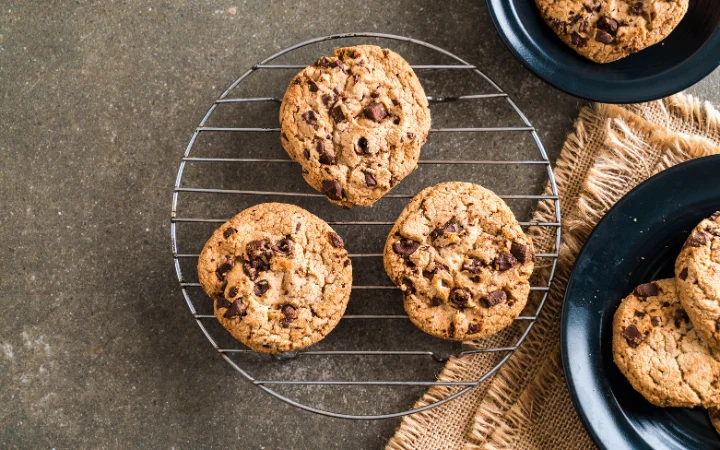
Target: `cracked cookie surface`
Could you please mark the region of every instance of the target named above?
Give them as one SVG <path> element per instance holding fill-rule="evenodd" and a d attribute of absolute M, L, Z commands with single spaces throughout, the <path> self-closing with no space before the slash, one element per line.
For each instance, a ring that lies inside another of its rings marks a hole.
<path fill-rule="evenodd" d="M 675 271 L 678 294 L 683 305 L 700 336 L 716 349 L 720 349 L 720 210 L 709 218 L 702 221 L 697 225 L 688 238 L 675 263 Z"/>
<path fill-rule="evenodd" d="M 716 353 L 702 341 L 692 323 L 683 309 L 676 293 L 676 285 L 674 279 L 664 279 L 641 285 L 622 301 L 614 316 L 612 345 L 614 361 L 633 387 L 654 405 L 666 407 L 692 407 L 699 406 L 710 407 L 720 405 L 720 362 Z"/>
<path fill-rule="evenodd" d="M 333 57 L 323 57 L 293 78 L 286 92 L 280 109 L 281 143 L 291 158 L 301 165 L 304 179 L 315 189 L 325 194 L 332 203 L 348 207 L 355 205 L 369 206 L 384 195 L 416 168 L 421 146 L 426 142 L 430 126 L 430 113 L 427 99 L 417 77 L 408 63 L 396 53 L 376 46 L 362 45 L 336 49 Z"/>
<path fill-rule="evenodd" d="M 525 235 L 510 209 L 503 200 L 487 189 L 471 183 L 449 182 L 427 188 L 414 197 L 401 213 L 390 232 L 384 250 L 384 263 L 387 274 L 403 292 L 405 310 L 414 324 L 427 333 L 441 338 L 455 340 L 472 340 L 495 333 L 510 324 L 524 308 L 530 291 L 529 279 L 534 267 L 534 251 L 531 239 Z"/>
<path fill-rule="evenodd" d="M 599 63 L 608 63 L 625 57 L 661 41 L 671 33 L 684 16 L 688 8 L 688 0 L 535 0 L 544 20 L 564 42 L 582 56 Z"/>
<path fill-rule="evenodd" d="M 342 240 L 327 223 L 302 208 L 282 203 L 265 203 L 244 210 L 217 229 L 202 250 L 198 263 L 198 273 L 201 286 L 214 301 L 214 312 L 219 321 L 234 337 L 258 352 L 281 353 L 306 347 L 320 340 L 334 328 L 344 313 L 350 295 L 352 279 L 352 266 Z"/>

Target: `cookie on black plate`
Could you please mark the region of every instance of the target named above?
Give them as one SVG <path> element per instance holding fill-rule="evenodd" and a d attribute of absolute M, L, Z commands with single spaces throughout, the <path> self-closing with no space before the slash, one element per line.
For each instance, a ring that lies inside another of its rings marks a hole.
<path fill-rule="evenodd" d="M 661 41 L 672 32 L 687 12 L 689 0 L 535 0 L 543 18 L 563 41 L 581 55 L 595 62 L 608 63 L 625 57 Z"/>
<path fill-rule="evenodd" d="M 717 382 L 720 378 L 720 356 L 703 342 L 684 310 L 677 295 L 675 281 L 670 278 L 640 285 L 622 301 L 614 316 L 612 346 L 615 363 L 634 388 L 653 404 L 665 407 L 693 407 L 698 406 L 711 407 L 720 405 L 720 386 Z"/>

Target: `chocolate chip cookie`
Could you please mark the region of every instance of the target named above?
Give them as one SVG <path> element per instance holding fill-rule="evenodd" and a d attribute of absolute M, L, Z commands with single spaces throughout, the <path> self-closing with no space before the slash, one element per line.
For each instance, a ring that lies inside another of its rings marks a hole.
<path fill-rule="evenodd" d="M 697 225 L 688 238 L 675 263 L 675 271 L 678 294 L 683 305 L 700 336 L 715 348 L 720 349 L 720 210 L 709 218 L 702 221 Z"/>
<path fill-rule="evenodd" d="M 336 49 L 333 57 L 322 57 L 293 78 L 286 92 L 280 109 L 281 139 L 282 145 L 293 160 L 301 165 L 304 178 L 312 187 L 325 194 L 332 203 L 348 207 L 355 205 L 370 206 L 396 185 L 416 168 L 421 146 L 426 142 L 430 126 L 430 115 L 427 99 L 417 77 L 407 62 L 395 52 L 375 46 L 363 45 Z"/>
<path fill-rule="evenodd" d="M 336 326 L 344 312 L 350 295 L 352 279 L 352 266 L 342 239 L 327 223 L 302 208 L 282 203 L 265 203 L 246 209 L 221 226 L 207 242 L 199 258 L 198 267 L 199 280 L 204 290 L 214 300 L 214 312 L 221 324 L 236 338 L 254 350 L 265 353 L 281 353 L 306 347 L 322 339 Z"/>
<path fill-rule="evenodd" d="M 495 333 L 510 324 L 524 308 L 530 291 L 529 278 L 534 268 L 534 251 L 531 239 L 525 235 L 513 214 L 504 201 L 490 191 L 478 185 L 460 182 L 449 182 L 427 188 L 417 194 L 402 212 L 391 230 L 384 249 L 384 263 L 387 274 L 403 292 L 405 309 L 413 323 L 424 331 L 437 337 L 454 340 L 471 340 Z"/>
<path fill-rule="evenodd" d="M 543 18 L 563 41 L 581 55 L 595 62 L 608 63 L 625 57 L 661 41 L 671 33 L 687 12 L 688 0 L 535 0 Z"/>
<path fill-rule="evenodd" d="M 676 285 L 674 279 L 664 279 L 641 285 L 622 301 L 613 319 L 613 356 L 616 364 L 634 388 L 653 404 L 665 407 L 691 407 L 698 406 L 711 407 L 720 405 L 720 356 L 702 341 L 688 316 L 683 309 L 676 292 Z"/>

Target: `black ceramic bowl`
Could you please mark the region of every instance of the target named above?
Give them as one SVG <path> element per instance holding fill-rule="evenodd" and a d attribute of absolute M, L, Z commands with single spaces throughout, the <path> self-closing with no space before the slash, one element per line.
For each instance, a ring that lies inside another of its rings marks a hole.
<path fill-rule="evenodd" d="M 630 103 L 654 100 L 676 93 L 698 82 L 720 65 L 720 0 L 691 0 L 688 12 L 676 29 L 662 42 L 618 61 L 608 64 L 598 64 L 583 58 L 561 41 L 541 17 L 534 0 L 486 0 L 494 24 L 503 40 L 516 58 L 536 75 L 553 86 L 570 94 L 590 100 L 608 103 Z"/>
<path fill-rule="evenodd" d="M 565 374 L 571 397 L 582 421 L 600 448 L 611 450 L 639 450 L 720 449 L 720 438 L 711 425 L 706 411 L 701 408 L 663 408 L 652 405 L 633 389 L 614 363 L 612 353 L 612 320 L 620 301 L 641 283 L 674 276 L 674 261 L 687 237 L 696 224 L 720 208 L 720 154 L 690 161 L 661 172 L 637 187 L 620 200 L 598 223 L 577 259 L 566 291 L 561 322 L 561 350 Z"/>

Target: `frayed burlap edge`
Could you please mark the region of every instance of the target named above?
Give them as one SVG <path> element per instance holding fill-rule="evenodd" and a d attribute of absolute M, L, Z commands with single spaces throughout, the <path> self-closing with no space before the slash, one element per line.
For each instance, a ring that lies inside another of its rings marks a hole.
<path fill-rule="evenodd" d="M 566 215 L 563 221 L 564 233 L 556 279 L 557 291 L 551 293 L 544 311 L 529 339 L 492 382 L 482 386 L 485 396 L 478 396 L 478 410 L 471 423 L 457 427 L 455 433 L 468 431 L 466 436 L 447 436 L 445 448 L 534 448 L 518 442 L 521 434 L 516 432 L 532 420 L 532 404 L 542 400 L 546 388 L 564 384 L 564 379 L 559 374 L 559 356 L 556 337 L 552 343 L 546 335 L 555 335 L 564 287 L 570 267 L 592 227 L 602 215 L 622 194 L 616 178 L 642 168 L 646 176 L 689 158 L 716 152 L 713 141 L 720 142 L 720 115 L 707 103 L 702 103 L 689 96 L 679 95 L 651 104 L 657 110 L 648 112 L 647 104 L 626 106 L 600 105 L 583 108 L 572 135 L 568 137 L 554 171 Z M 394 437 L 388 443 L 387 449 L 439 448 L 423 443 L 424 437 L 445 433 L 437 428 L 438 408 L 404 418 Z M 438 378 L 443 380 L 464 379 L 478 370 L 477 361 L 471 358 L 452 358 Z M 638 129 L 646 140 L 636 139 L 623 150 L 608 153 L 609 158 L 599 157 L 609 142 L 617 145 L 617 133 L 635 136 Z M 645 145 L 647 151 L 660 146 L 669 149 L 649 167 L 646 160 L 629 155 Z M 453 392 L 453 388 L 433 387 L 416 403 L 416 407 L 433 402 Z M 536 216 L 541 221 L 553 221 L 554 210 L 551 203 L 539 204 Z M 531 230 L 539 248 L 548 248 L 553 239 L 541 229 Z M 443 416 L 452 415 L 455 401 L 441 406 Z M 605 185 L 618 198 L 609 202 L 602 190 Z M 582 216 L 568 213 L 567 205 L 576 205 Z M 709 139 L 693 136 L 672 136 L 676 133 L 708 135 Z M 591 171 L 599 181 L 577 182 L 586 179 Z M 627 161 L 627 166 L 614 162 L 613 153 L 618 156 L 617 161 Z M 589 195 L 579 195 L 587 186 Z M 586 434 L 577 442 L 587 442 Z M 571 420 L 578 421 L 571 410 Z M 603 136 L 599 145 L 597 136 Z M 597 165 L 590 169 L 597 158 Z M 616 128 L 620 131 L 608 133 Z"/>

